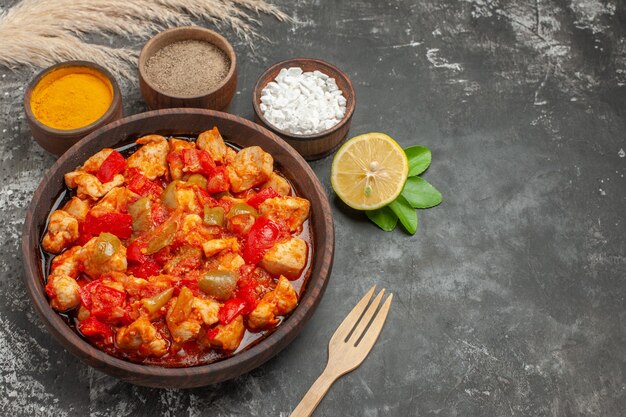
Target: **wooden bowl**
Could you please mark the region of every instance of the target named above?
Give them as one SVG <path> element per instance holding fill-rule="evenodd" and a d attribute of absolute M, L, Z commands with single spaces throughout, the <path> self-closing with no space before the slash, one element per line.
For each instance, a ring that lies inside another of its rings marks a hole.
<path fill-rule="evenodd" d="M 322 60 L 307 58 L 294 58 L 277 63 L 268 68 L 259 78 L 254 87 L 252 101 L 255 114 L 255 120 L 284 139 L 300 153 L 306 160 L 316 160 L 328 155 L 337 149 L 348 133 L 356 101 L 354 88 L 348 76 L 338 68 Z M 275 79 L 282 68 L 299 67 L 305 72 L 317 70 L 335 79 L 338 87 L 346 99 L 346 111 L 342 120 L 336 125 L 331 128 L 312 135 L 296 135 L 279 129 L 274 126 L 264 117 L 260 107 L 261 93 L 267 84 Z"/>
<path fill-rule="evenodd" d="M 181 108 L 203 108 L 215 110 L 223 110 L 227 108 L 235 94 L 237 83 L 237 59 L 232 45 L 222 36 L 215 31 L 195 26 L 168 29 L 156 35 L 147 42 L 140 53 L 138 66 L 140 89 L 144 99 L 150 109 Z M 209 42 L 223 51 L 229 59 L 231 64 L 229 72 L 220 84 L 205 94 L 196 96 L 174 96 L 158 89 L 151 81 L 147 75 L 145 67 L 149 58 L 162 48 L 173 43 L 186 40 L 196 40 Z"/>
<path fill-rule="evenodd" d="M 57 156 L 61 155 L 72 146 L 90 133 L 103 126 L 122 117 L 122 96 L 118 85 L 111 73 L 101 66 L 91 62 L 83 61 L 67 61 L 52 66 L 42 71 L 31 81 L 27 87 L 24 98 L 24 107 L 27 120 L 31 130 L 32 135 L 39 145 L 47 151 Z M 50 127 L 39 121 L 34 115 L 31 108 L 31 98 L 34 89 L 43 77 L 54 71 L 69 67 L 87 67 L 98 71 L 108 79 L 113 89 L 113 97 L 112 102 L 108 109 L 99 119 L 92 123 L 81 128 L 69 130 L 63 130 Z"/>
<path fill-rule="evenodd" d="M 37 312 L 51 333 L 61 344 L 87 364 L 101 371 L 135 384 L 163 388 L 188 388 L 208 385 L 236 377 L 257 367 L 278 353 L 294 339 L 314 312 L 323 294 L 331 272 L 334 249 L 334 232 L 330 206 L 325 193 L 315 174 L 301 156 L 277 136 L 254 123 L 230 114 L 200 109 L 169 109 L 138 114 L 112 123 L 92 133 L 58 159 L 45 175 L 34 195 L 26 216 L 22 237 L 22 255 L 25 267 L 24 282 Z M 94 347 L 70 328 L 63 318 L 50 307 L 44 290 L 45 280 L 40 249 L 40 243 L 51 207 L 64 187 L 63 175 L 81 164 L 91 155 L 105 147 L 113 147 L 148 133 L 169 134 L 196 134 L 217 125 L 226 139 L 242 146 L 259 145 L 273 156 L 277 168 L 292 182 L 298 193 L 311 201 L 311 214 L 310 221 L 314 254 L 311 266 L 311 274 L 298 306 L 276 330 L 257 344 L 229 358 L 207 365 L 185 368 L 169 368 L 132 363 L 113 357 Z"/>

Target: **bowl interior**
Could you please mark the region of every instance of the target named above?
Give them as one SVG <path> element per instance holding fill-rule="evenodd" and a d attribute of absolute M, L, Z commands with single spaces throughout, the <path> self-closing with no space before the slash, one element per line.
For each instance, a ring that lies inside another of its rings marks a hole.
<path fill-rule="evenodd" d="M 341 128 L 352 116 L 355 105 L 355 95 L 353 86 L 347 75 L 342 71 L 333 65 L 322 60 L 307 58 L 294 58 L 277 63 L 268 68 L 259 78 L 253 90 L 253 107 L 256 115 L 271 131 L 291 140 L 307 140 L 316 139 L 331 134 Z M 317 70 L 335 79 L 338 87 L 342 92 L 346 100 L 346 111 L 342 120 L 336 125 L 330 128 L 315 134 L 307 135 L 296 135 L 279 129 L 272 125 L 264 116 L 260 108 L 261 96 L 262 91 L 269 82 L 273 81 L 282 69 L 287 69 L 291 67 L 300 67 L 305 72 L 309 72 Z"/>
<path fill-rule="evenodd" d="M 326 286 L 331 271 L 334 247 L 334 234 L 330 206 L 324 191 L 313 171 L 297 152 L 278 137 L 265 129 L 251 122 L 229 114 L 204 109 L 170 109 L 147 112 L 116 121 L 92 133 L 75 145 L 60 158 L 45 175 L 34 195 L 26 217 L 22 240 L 22 251 L 25 267 L 25 283 L 36 310 L 57 340 L 86 363 L 112 375 L 137 384 L 158 387 L 193 387 L 206 385 L 233 378 L 258 366 L 283 349 L 299 332 L 318 304 Z M 273 156 L 277 167 L 289 179 L 300 194 L 311 201 L 311 215 L 310 222 L 313 235 L 313 257 L 310 278 L 297 307 L 288 319 L 271 334 L 257 344 L 229 358 L 216 363 L 188 368 L 168 368 L 130 363 L 108 355 L 92 346 L 76 334 L 49 305 L 44 290 L 44 274 L 39 248 L 40 241 L 50 209 L 64 186 L 63 175 L 82 163 L 92 154 L 105 147 L 111 147 L 148 133 L 173 134 L 196 134 L 217 125 L 225 139 L 242 146 L 259 145 Z"/>
<path fill-rule="evenodd" d="M 141 77 L 150 88 L 165 96 L 180 99 L 187 99 L 199 97 L 212 94 L 224 87 L 229 79 L 233 77 L 236 70 L 236 54 L 231 44 L 222 36 L 214 31 L 200 27 L 191 26 L 170 29 L 162 32 L 156 35 L 148 41 L 142 49 L 139 58 L 138 68 Z M 176 42 L 184 41 L 186 40 L 195 40 L 204 41 L 213 44 L 224 52 L 230 61 L 230 66 L 229 71 L 222 81 L 212 89 L 200 95 L 184 96 L 176 96 L 159 89 L 151 80 L 146 71 L 146 65 L 148 60 L 158 51 L 164 47 Z"/>

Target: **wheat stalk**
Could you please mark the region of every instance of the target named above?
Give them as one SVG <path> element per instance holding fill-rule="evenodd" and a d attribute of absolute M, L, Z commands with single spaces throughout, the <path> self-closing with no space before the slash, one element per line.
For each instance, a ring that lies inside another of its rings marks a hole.
<path fill-rule="evenodd" d="M 259 36 L 254 28 L 260 23 L 250 13 L 267 13 L 282 21 L 291 19 L 276 7 L 263 0 L 24 0 L 0 14 L 0 65 L 9 68 L 15 68 L 22 65 L 42 68 L 65 60 L 86 60 L 100 63 L 122 77 L 132 79 L 135 73 L 132 69 L 137 59 L 137 51 L 127 48 L 118 48 L 90 42 L 84 39 L 88 34 L 100 34 L 144 38 L 165 27 L 192 25 L 192 18 L 202 19 L 218 26 L 227 25 L 240 37 L 249 43 L 254 38 Z"/>

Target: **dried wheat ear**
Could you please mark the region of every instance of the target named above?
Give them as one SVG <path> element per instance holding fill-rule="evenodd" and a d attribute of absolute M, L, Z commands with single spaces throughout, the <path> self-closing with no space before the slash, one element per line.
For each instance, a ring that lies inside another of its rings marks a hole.
<path fill-rule="evenodd" d="M 134 79 L 138 52 L 133 49 L 112 47 L 87 41 L 87 35 L 98 34 L 145 38 L 160 29 L 175 26 L 193 25 L 192 19 L 201 19 L 218 26 L 228 26 L 240 37 L 250 45 L 254 39 L 261 38 L 255 29 L 260 22 L 254 17 L 260 13 L 269 14 L 282 21 L 291 19 L 277 7 L 262 0 L 135 0 L 130 2 L 126 0 L 23 0 L 0 15 L 0 65 L 9 68 L 14 68 L 22 65 L 43 68 L 58 62 L 70 60 L 85 60 L 97 62 L 123 78 Z"/>

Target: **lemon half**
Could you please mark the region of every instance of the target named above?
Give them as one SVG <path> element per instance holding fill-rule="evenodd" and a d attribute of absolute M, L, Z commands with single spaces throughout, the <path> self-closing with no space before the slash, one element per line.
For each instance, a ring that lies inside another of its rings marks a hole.
<path fill-rule="evenodd" d="M 349 206 L 358 210 L 374 210 L 385 206 L 390 203 L 401 193 L 408 176 L 408 161 L 405 153 L 398 143 L 386 134 L 374 132 L 360 135 L 349 140 L 339 149 L 334 157 L 331 169 L 331 185 L 338 196 Z"/>

